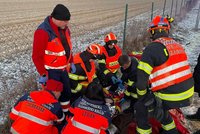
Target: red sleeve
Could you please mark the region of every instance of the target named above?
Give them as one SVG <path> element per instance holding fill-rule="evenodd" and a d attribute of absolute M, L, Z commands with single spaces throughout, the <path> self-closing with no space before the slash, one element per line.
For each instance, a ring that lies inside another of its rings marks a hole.
<path fill-rule="evenodd" d="M 42 75 L 46 73 L 46 71 L 44 65 L 44 57 L 45 51 L 48 41 L 48 33 L 41 29 L 38 30 L 37 29 L 34 35 L 33 46 L 32 55 L 32 59 L 34 63 L 39 74 Z"/>

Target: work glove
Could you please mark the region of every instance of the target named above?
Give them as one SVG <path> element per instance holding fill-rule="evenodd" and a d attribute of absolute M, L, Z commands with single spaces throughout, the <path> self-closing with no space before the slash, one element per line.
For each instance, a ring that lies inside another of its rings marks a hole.
<path fill-rule="evenodd" d="M 70 63 L 71 71 L 71 73 L 75 73 L 76 71 L 76 67 L 74 63 Z"/>
<path fill-rule="evenodd" d="M 39 77 L 39 83 L 45 85 L 46 85 L 47 79 L 48 79 L 46 75 L 45 74 Z"/>
<path fill-rule="evenodd" d="M 112 76 L 111 78 L 113 85 L 115 84 L 122 83 L 122 81 L 115 76 Z"/>

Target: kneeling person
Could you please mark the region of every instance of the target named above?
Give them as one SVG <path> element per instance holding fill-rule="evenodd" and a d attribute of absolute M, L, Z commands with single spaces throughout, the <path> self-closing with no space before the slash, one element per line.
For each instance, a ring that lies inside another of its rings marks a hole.
<path fill-rule="evenodd" d="M 11 127 L 10 133 L 16 134 L 20 133 L 21 134 L 28 134 L 26 133 L 33 134 L 42 134 L 40 133 L 47 134 L 57 134 L 59 133 L 54 122 L 60 123 L 64 120 L 64 116 L 65 117 L 60 104 L 58 101 L 58 99 L 60 96 L 63 89 L 63 84 L 60 82 L 50 79 L 47 82 L 47 86 L 46 90 L 37 91 L 33 91 L 24 95 L 25 96 L 21 97 L 12 109 L 10 114 L 10 118 L 14 121 Z"/>

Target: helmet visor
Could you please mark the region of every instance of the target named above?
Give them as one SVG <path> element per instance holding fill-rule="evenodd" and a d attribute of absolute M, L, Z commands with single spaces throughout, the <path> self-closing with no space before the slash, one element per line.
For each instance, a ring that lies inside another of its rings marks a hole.
<path fill-rule="evenodd" d="M 118 41 L 116 40 L 111 40 L 106 43 L 109 45 L 117 44 Z"/>

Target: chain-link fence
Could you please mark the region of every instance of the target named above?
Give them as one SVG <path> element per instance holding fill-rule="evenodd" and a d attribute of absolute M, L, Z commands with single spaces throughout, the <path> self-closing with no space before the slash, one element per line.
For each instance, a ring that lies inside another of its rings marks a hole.
<path fill-rule="evenodd" d="M 32 90 L 37 89 L 37 81 L 38 75 L 34 66 L 31 59 L 32 51 L 33 34 L 37 27 L 43 20 L 38 20 L 36 21 L 26 22 L 14 24 L 0 25 L 0 45 L 1 43 L 0 52 L 0 116 L 0 122 L 4 122 L 11 107 L 17 99 L 25 92 Z M 99 9 L 95 9 L 91 11 L 87 11 L 77 12 L 74 13 L 74 21 L 72 21 L 70 27 L 72 35 L 72 39 L 74 48 L 73 50 L 75 53 L 83 50 L 85 46 L 81 45 L 86 41 L 91 42 L 97 39 L 103 39 L 103 36 L 111 30 L 119 29 L 117 35 L 119 38 L 119 42 L 122 43 L 124 14 L 125 9 L 125 5 L 120 7 L 104 9 L 104 8 Z M 125 42 L 126 46 L 124 47 L 125 51 L 132 50 L 139 50 L 148 43 L 146 28 L 150 20 L 152 4 L 150 1 L 143 4 L 137 4 L 131 3 L 127 0 L 128 5 L 129 3 L 127 26 L 127 33 Z M 154 14 L 157 14 L 161 15 L 163 10 L 164 1 L 159 2 L 155 2 L 154 9 Z M 166 14 L 170 13 L 171 2 L 170 0 L 166 2 L 165 11 Z M 184 4 L 178 4 L 180 7 L 180 9 L 187 7 L 185 6 L 191 7 L 186 4 L 186 0 L 184 0 Z M 176 0 L 180 3 L 183 0 Z M 92 15 L 95 11 L 97 15 Z M 173 12 L 175 12 L 175 8 L 174 6 Z M 117 27 L 118 24 L 121 27 Z M 96 32 L 100 29 L 100 32 Z M 133 17 L 138 15 L 138 17 Z"/>

